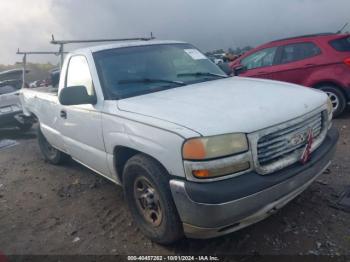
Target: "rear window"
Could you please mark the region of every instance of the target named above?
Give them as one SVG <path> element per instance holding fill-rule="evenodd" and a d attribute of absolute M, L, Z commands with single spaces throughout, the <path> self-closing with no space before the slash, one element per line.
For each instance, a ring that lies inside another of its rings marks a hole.
<path fill-rule="evenodd" d="M 0 86 L 0 95 L 11 93 L 16 91 L 19 90 L 14 87 L 9 85 L 4 85 L 6 86 Z"/>
<path fill-rule="evenodd" d="M 0 95 L 11 93 L 16 91 L 20 89 L 22 85 L 22 81 L 20 80 L 7 80 L 5 81 L 0 82 Z"/>
<path fill-rule="evenodd" d="M 286 45 L 281 48 L 281 55 L 279 63 L 282 64 L 298 61 L 318 55 L 322 52 L 320 50 L 314 43 L 308 42 L 304 42 L 306 43 L 298 43 Z"/>
<path fill-rule="evenodd" d="M 330 42 L 330 45 L 336 50 L 342 52 L 350 52 L 350 37 L 344 37 L 346 38 L 337 39 Z"/>

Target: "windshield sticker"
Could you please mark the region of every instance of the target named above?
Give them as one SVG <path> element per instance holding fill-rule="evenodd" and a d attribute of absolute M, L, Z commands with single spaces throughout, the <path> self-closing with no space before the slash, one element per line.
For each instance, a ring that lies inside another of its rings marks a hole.
<path fill-rule="evenodd" d="M 184 50 L 192 59 L 196 60 L 207 59 L 205 56 L 196 49 L 184 49 Z"/>

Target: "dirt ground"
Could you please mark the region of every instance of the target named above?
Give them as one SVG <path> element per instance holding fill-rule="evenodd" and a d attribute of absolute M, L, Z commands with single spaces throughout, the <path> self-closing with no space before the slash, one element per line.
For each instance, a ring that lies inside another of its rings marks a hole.
<path fill-rule="evenodd" d="M 64 166 L 55 166 L 45 163 L 39 151 L 34 131 L 24 135 L 14 130 L 0 130 L 0 139 L 15 139 L 20 144 L 0 151 L 0 253 L 9 254 L 151 254 L 163 255 L 168 254 L 241 254 L 297 254 L 350 255 L 350 213 L 336 209 L 333 204 L 337 202 L 344 189 L 350 185 L 350 111 L 342 117 L 334 121 L 341 134 L 335 158 L 329 170 L 322 175 L 310 188 L 276 214 L 257 224 L 223 237 L 207 240 L 193 240 L 185 239 L 174 245 L 164 247 L 151 242 L 135 227 L 123 199 L 122 189 L 100 177 L 73 161 Z"/>

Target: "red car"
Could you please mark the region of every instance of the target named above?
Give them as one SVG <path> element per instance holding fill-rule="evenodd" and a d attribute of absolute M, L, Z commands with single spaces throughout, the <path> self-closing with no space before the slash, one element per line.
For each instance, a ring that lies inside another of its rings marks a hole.
<path fill-rule="evenodd" d="M 310 35 L 291 38 L 274 41 L 258 47 L 248 52 L 230 64 L 230 67 L 236 75 L 276 80 L 294 83 L 323 90 L 328 94 L 333 104 L 334 110 L 334 116 L 338 116 L 345 110 L 346 106 L 350 101 L 350 34 L 336 34 L 328 33 L 326 34 Z"/>

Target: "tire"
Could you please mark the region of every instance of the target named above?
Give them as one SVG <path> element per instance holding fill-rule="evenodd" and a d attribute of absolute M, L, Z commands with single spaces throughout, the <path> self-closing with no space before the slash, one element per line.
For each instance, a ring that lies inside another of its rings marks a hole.
<path fill-rule="evenodd" d="M 340 116 L 344 111 L 346 107 L 346 98 L 343 93 L 338 87 L 329 85 L 331 86 L 323 86 L 319 88 L 321 90 L 327 93 L 327 94 L 331 100 L 331 103 L 332 101 L 334 111 L 333 112 L 333 116 L 336 117 Z"/>
<path fill-rule="evenodd" d="M 124 195 L 133 218 L 142 232 L 153 241 L 162 244 L 170 244 L 175 242 L 183 237 L 183 228 L 172 197 L 169 184 L 169 176 L 167 172 L 158 162 L 151 158 L 142 154 L 138 154 L 128 160 L 124 169 L 123 176 Z"/>
<path fill-rule="evenodd" d="M 52 164 L 57 165 L 64 163 L 69 157 L 68 155 L 51 146 L 51 145 L 46 139 L 41 130 L 39 125 L 37 134 L 39 146 L 42 154 L 47 161 Z"/>
<path fill-rule="evenodd" d="M 22 132 L 27 132 L 32 128 L 33 124 L 18 124 L 17 126 L 20 130 Z"/>

